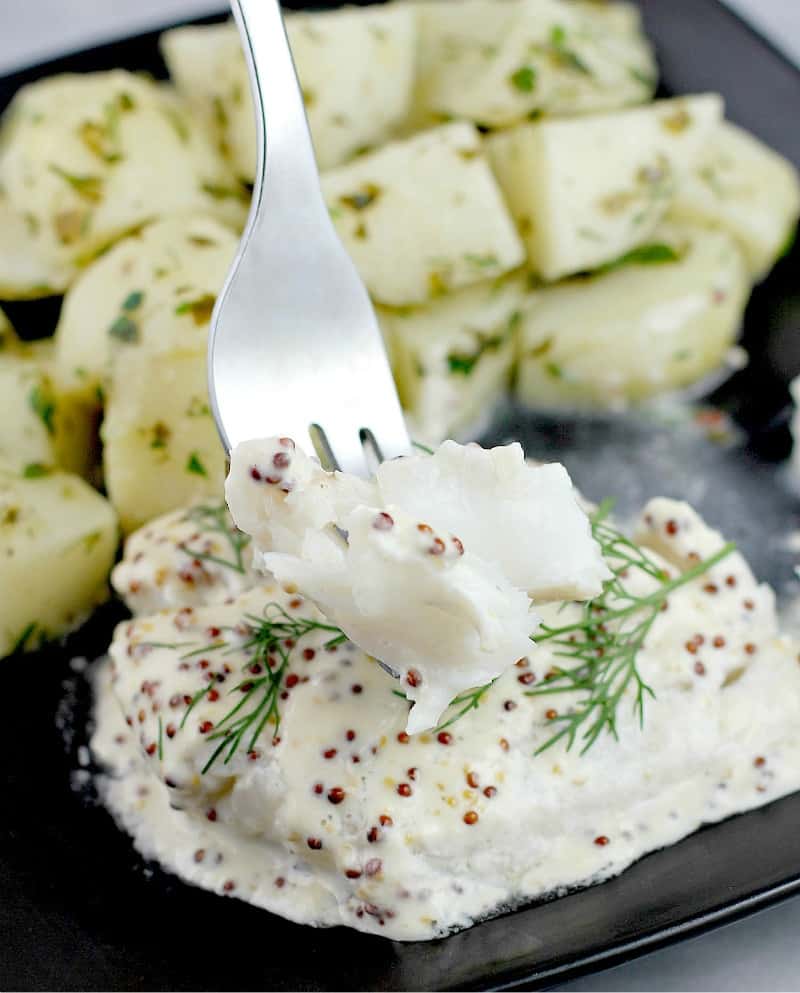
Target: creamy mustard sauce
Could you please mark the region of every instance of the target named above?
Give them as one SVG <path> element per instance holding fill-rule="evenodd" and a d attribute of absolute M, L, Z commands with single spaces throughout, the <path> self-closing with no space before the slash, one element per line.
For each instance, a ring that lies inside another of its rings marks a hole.
<path fill-rule="evenodd" d="M 604 734 L 584 756 L 559 744 L 534 758 L 534 753 L 552 734 L 554 716 L 575 701 L 568 695 L 527 697 L 556 661 L 546 642 L 499 678 L 478 707 L 441 733 L 405 734 L 408 706 L 376 663 L 347 642 L 326 650 L 330 633 L 312 630 L 293 645 L 283 682 L 280 729 L 267 727 L 254 746 L 201 773 L 216 743 L 211 737 L 248 677 L 248 619 L 278 603 L 290 617 L 320 619 L 318 610 L 296 593 L 266 582 L 221 603 L 209 589 L 207 605 L 193 603 L 121 624 L 98 678 L 94 752 L 109 770 L 102 789 L 106 803 L 141 852 L 192 883 L 314 926 L 346 925 L 401 940 L 430 939 L 543 895 L 611 877 L 647 852 L 675 842 L 701 825 L 758 806 L 800 788 L 800 645 L 778 633 L 773 592 L 755 581 L 743 557 L 734 552 L 701 577 L 677 589 L 655 622 L 637 664 L 656 696 L 647 702 L 643 730 L 628 699 L 617 710 L 619 742 Z M 686 504 L 657 499 L 646 507 L 636 533 L 673 575 L 720 549 L 722 541 Z M 565 622 L 577 606 L 542 608 L 550 621 Z M 195 693 L 210 690 L 182 722 Z M 187 553 L 174 545 L 177 562 Z"/>

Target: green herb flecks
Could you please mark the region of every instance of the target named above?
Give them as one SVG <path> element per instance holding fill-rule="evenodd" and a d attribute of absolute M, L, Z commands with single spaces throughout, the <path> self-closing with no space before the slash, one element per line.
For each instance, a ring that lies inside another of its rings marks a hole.
<path fill-rule="evenodd" d="M 140 308 L 144 300 L 144 291 L 134 290 L 125 297 L 120 306 L 120 314 L 115 318 L 108 331 L 109 335 L 121 342 L 128 344 L 136 344 L 140 338 L 139 327 L 133 316 Z"/>
<path fill-rule="evenodd" d="M 129 317 L 125 315 L 120 315 L 115 320 L 110 327 L 108 332 L 110 336 L 126 344 L 132 344 L 138 342 L 139 338 L 139 332 L 138 325 Z"/>
<path fill-rule="evenodd" d="M 181 142 L 185 144 L 189 142 L 191 135 L 191 131 L 187 119 L 173 107 L 164 107 L 163 112 L 168 122 Z"/>
<path fill-rule="evenodd" d="M 465 253 L 464 258 L 467 263 L 480 269 L 493 268 L 497 267 L 500 263 L 497 255 L 493 253 L 479 254 L 469 253 Z"/>
<path fill-rule="evenodd" d="M 191 452 L 186 464 L 186 471 L 193 474 L 205 477 L 208 477 L 208 472 L 197 452 Z"/>
<path fill-rule="evenodd" d="M 645 71 L 637 67 L 629 67 L 628 71 L 631 78 L 635 81 L 646 87 L 650 90 L 654 90 L 657 84 L 657 77 L 653 74 Z"/>
<path fill-rule="evenodd" d="M 122 304 L 122 310 L 128 312 L 136 310 L 142 305 L 144 298 L 144 291 L 132 291 L 125 299 Z"/>
<path fill-rule="evenodd" d="M 50 474 L 52 470 L 45 464 L 36 462 L 25 465 L 22 474 L 23 478 L 30 479 L 42 478 Z"/>
<path fill-rule="evenodd" d="M 41 385 L 36 385 L 31 390 L 28 398 L 29 406 L 34 413 L 43 423 L 47 432 L 51 436 L 55 434 L 55 426 L 56 404 L 54 398 L 47 388 Z"/>
<path fill-rule="evenodd" d="M 338 198 L 340 204 L 354 210 L 363 210 L 370 206 L 378 200 L 382 193 L 381 187 L 369 182 L 362 185 L 360 189 L 350 194 L 342 195 Z"/>
<path fill-rule="evenodd" d="M 568 45 L 566 29 L 561 25 L 554 25 L 550 34 L 548 52 L 551 58 L 558 66 L 566 68 L 578 73 L 589 76 L 593 75 L 592 70 L 576 51 Z"/>
<path fill-rule="evenodd" d="M 508 77 L 508 81 L 512 87 L 522 93 L 529 93 L 533 92 L 536 86 L 537 78 L 537 73 L 534 66 L 526 64 L 520 67 Z"/>
<path fill-rule="evenodd" d="M 9 655 L 12 656 L 25 651 L 31 647 L 30 644 L 32 638 L 37 629 L 38 625 L 36 622 L 30 622 L 22 631 L 10 651 Z"/>
<path fill-rule="evenodd" d="M 51 171 L 65 182 L 82 198 L 92 204 L 97 204 L 103 199 L 103 181 L 101 177 L 89 175 L 81 175 L 68 172 L 59 166 L 51 163 L 49 167 Z"/>
<path fill-rule="evenodd" d="M 216 303 L 216 296 L 212 294 L 204 294 L 199 297 L 194 299 L 181 302 L 175 309 L 175 314 L 179 316 L 190 314 L 194 322 L 198 327 L 206 325 L 210 321 L 213 310 Z"/>
<path fill-rule="evenodd" d="M 681 261 L 684 255 L 684 251 L 666 243 L 653 243 L 634 248 L 620 257 L 599 267 L 594 273 L 607 273 L 629 265 L 655 265 Z"/>
<path fill-rule="evenodd" d="M 248 203 L 251 195 L 245 186 L 227 186 L 220 184 L 208 182 L 203 182 L 201 185 L 201 190 L 216 200 L 222 201 L 230 199 L 237 200 L 243 203 Z"/>
<path fill-rule="evenodd" d="M 458 375 L 469 376 L 474 370 L 479 361 L 488 353 L 495 352 L 501 349 L 510 339 L 521 320 L 522 314 L 516 310 L 511 316 L 506 327 L 502 332 L 492 335 L 484 335 L 478 334 L 476 347 L 469 352 L 461 351 L 455 351 L 448 353 L 447 358 L 449 372 Z"/>

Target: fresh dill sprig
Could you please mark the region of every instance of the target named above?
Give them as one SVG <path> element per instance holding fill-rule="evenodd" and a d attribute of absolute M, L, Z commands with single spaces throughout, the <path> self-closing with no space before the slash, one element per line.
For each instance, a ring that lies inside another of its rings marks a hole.
<path fill-rule="evenodd" d="M 591 517 L 592 532 L 613 575 L 599 596 L 583 605 L 579 620 L 561 627 L 542 626 L 535 636 L 536 643 L 552 645 L 555 656 L 566 661 L 552 669 L 540 687 L 525 692 L 527 696 L 538 697 L 568 693 L 583 693 L 580 701 L 567 712 L 551 719 L 559 729 L 536 750 L 536 756 L 564 739 L 569 750 L 579 738 L 583 755 L 604 731 L 618 738 L 616 721 L 617 709 L 630 686 L 634 688 L 634 711 L 643 726 L 646 697 L 655 695 L 638 668 L 638 656 L 658 615 L 673 592 L 700 577 L 734 550 L 734 544 L 727 544 L 712 556 L 672 579 L 657 560 L 615 528 L 608 520 L 612 504 L 606 500 Z M 652 592 L 642 595 L 632 592 L 626 581 L 634 571 L 646 574 L 659 584 Z"/>
<path fill-rule="evenodd" d="M 232 643 L 223 636 L 234 628 L 222 628 L 220 638 L 212 643 L 186 653 L 182 658 L 217 652 L 228 655 L 234 652 L 244 652 L 247 657 L 241 668 L 243 677 L 229 693 L 240 693 L 241 697 L 217 724 L 208 739 L 219 742 L 202 769 L 203 774 L 209 771 L 222 755 L 226 765 L 243 746 L 246 752 L 252 752 L 266 726 L 271 723 L 273 736 L 277 735 L 280 725 L 280 698 L 291 657 L 301 639 L 315 631 L 329 632 L 330 637 L 323 645 L 327 649 L 348 641 L 342 630 L 332 625 L 309 618 L 292 616 L 279 603 L 273 602 L 264 607 L 261 615 L 245 615 L 241 626 L 237 626 L 237 633 L 245 632 L 245 641 Z M 194 709 L 215 686 L 210 684 L 194 694 L 181 722 L 181 729 Z"/>
<path fill-rule="evenodd" d="M 199 505 L 192 508 L 187 512 L 185 519 L 195 523 L 202 532 L 220 534 L 231 548 L 231 559 L 225 558 L 192 547 L 186 544 L 182 546 L 182 551 L 193 559 L 211 562 L 231 569 L 241 574 L 246 572 L 243 553 L 250 540 L 249 536 L 240 531 L 229 521 L 227 509 L 224 504 L 218 505 Z"/>
<path fill-rule="evenodd" d="M 483 697 L 491 688 L 494 685 L 495 679 L 490 682 L 461 694 L 452 700 L 449 707 L 458 707 L 457 712 L 435 728 L 435 732 L 440 732 L 446 729 L 455 723 L 463 717 L 469 712 L 478 708 Z"/>

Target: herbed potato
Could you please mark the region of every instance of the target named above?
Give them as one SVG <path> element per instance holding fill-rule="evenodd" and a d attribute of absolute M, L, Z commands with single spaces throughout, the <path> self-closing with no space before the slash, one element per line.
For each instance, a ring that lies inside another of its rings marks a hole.
<path fill-rule="evenodd" d="M 676 218 L 702 222 L 728 230 L 736 237 L 745 253 L 753 278 L 758 280 L 764 277 L 785 248 L 795 229 L 800 213 L 800 186 L 797 171 L 791 163 L 751 134 L 728 122 L 723 122 L 711 135 L 692 170 L 678 190 L 670 212 Z"/>
<path fill-rule="evenodd" d="M 0 180 L 9 208 L 22 218 L 28 230 L 17 276 L 9 263 L 0 267 L 0 279 L 19 295 L 36 295 L 35 280 L 43 280 L 39 295 L 62 288 L 88 260 L 124 234 L 158 217 L 183 212 L 205 213 L 235 224 L 243 223 L 247 197 L 186 106 L 166 84 L 158 84 L 142 76 L 116 70 L 111 72 L 56 76 L 27 85 L 16 94 L 5 117 L 0 142 Z M 37 258 L 41 272 L 27 271 Z"/>
<path fill-rule="evenodd" d="M 425 303 L 449 291 L 497 277 L 517 267 L 524 260 L 524 250 L 482 151 L 478 130 L 468 123 L 452 123 L 391 144 L 322 176 L 323 192 L 338 232 L 374 299 L 381 304 L 401 306 Z"/>
<path fill-rule="evenodd" d="M 377 145 L 388 139 L 408 114 L 414 73 L 416 29 L 413 9 L 407 4 L 390 4 L 364 8 L 344 8 L 332 11 L 287 14 L 285 21 L 302 87 L 319 167 L 325 169 L 341 164 L 366 147 Z M 255 130 L 248 75 L 237 29 L 231 24 L 198 27 L 185 27 L 164 33 L 162 47 L 171 75 L 178 87 L 204 117 L 241 178 L 252 182 L 255 172 Z"/>
<path fill-rule="evenodd" d="M 746 265 L 737 244 L 727 233 L 685 225 L 660 228 L 654 241 L 608 270 L 534 291 L 520 321 L 517 390 L 520 400 L 534 407 L 616 407 L 692 383 L 716 369 L 737 337 L 750 286 Z"/>
<path fill-rule="evenodd" d="M 527 247 L 531 268 L 547 281 L 596 268 L 647 242 L 667 211 L 677 189 L 694 164 L 702 146 L 714 130 L 722 117 L 722 101 L 717 95 L 711 94 L 655 102 L 648 106 L 584 118 L 547 120 L 523 125 L 488 139 L 490 160 Z"/>
<path fill-rule="evenodd" d="M 127 532 L 157 516 L 210 495 L 216 497 L 224 490 L 225 456 L 208 404 L 205 352 L 187 351 L 162 352 L 156 359 L 145 351 L 130 352 L 113 375 L 102 431 L 105 478 L 110 500 L 119 514 L 122 527 Z"/>
<path fill-rule="evenodd" d="M 210 218 L 181 216 L 160 221 L 125 239 L 87 267 L 66 295 L 55 337 L 56 377 L 64 393 L 91 400 L 109 379 L 111 358 L 118 355 L 123 362 L 135 351 L 143 350 L 152 355 L 177 348 L 205 352 L 211 311 L 235 255 L 238 239 L 229 229 Z"/>
<path fill-rule="evenodd" d="M 422 0 L 416 5 L 420 37 L 414 119 L 464 118 L 489 127 L 507 127 L 537 113 L 568 115 L 614 109 L 650 101 L 658 78 L 653 54 L 636 18 L 628 12 L 617 17 L 595 11 L 592 4 L 567 3 L 562 0 Z"/>
<path fill-rule="evenodd" d="M 48 253 L 48 247 L 41 235 L 41 226 L 35 215 L 14 211 L 0 188 L 0 300 L 14 300 L 35 299 L 64 292 L 74 276 L 74 267 L 68 262 L 52 257 Z"/>
<path fill-rule="evenodd" d="M 424 307 L 402 310 L 379 309 L 379 319 L 387 340 L 400 397 L 412 425 L 412 435 L 417 440 L 433 444 L 473 426 L 488 411 L 507 387 L 516 350 L 515 336 L 525 295 L 525 280 L 518 277 L 511 277 L 500 284 L 483 284 L 450 294 Z"/>
<path fill-rule="evenodd" d="M 108 594 L 107 578 L 114 559 L 118 537 L 116 517 L 109 502 L 78 477 L 60 472 L 28 479 L 0 470 L 0 583 L 3 593 L 0 603 L 0 658 L 19 650 L 30 650 L 77 627 Z"/>
<path fill-rule="evenodd" d="M 0 462 L 5 468 L 29 478 L 35 478 L 57 467 L 85 476 L 91 473 L 97 453 L 95 413 L 91 405 L 60 393 L 52 377 L 51 342 L 42 342 L 32 346 L 17 345 L 0 351 Z"/>

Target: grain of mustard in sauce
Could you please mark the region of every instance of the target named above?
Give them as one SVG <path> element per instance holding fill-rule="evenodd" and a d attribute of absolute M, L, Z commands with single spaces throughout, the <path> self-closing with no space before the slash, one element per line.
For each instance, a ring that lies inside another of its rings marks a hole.
<path fill-rule="evenodd" d="M 584 755 L 560 742 L 536 756 L 558 717 L 579 701 L 580 694 L 529 696 L 559 661 L 546 641 L 500 676 L 475 709 L 443 730 L 410 735 L 405 731 L 409 707 L 374 660 L 342 638 L 333 638 L 319 610 L 295 590 L 263 578 L 236 595 L 198 605 L 193 588 L 176 586 L 170 608 L 120 624 L 97 679 L 94 753 L 106 765 L 103 799 L 140 851 L 190 882 L 314 926 L 344 925 L 402 940 L 431 939 L 541 896 L 612 877 L 645 853 L 673 843 L 705 823 L 765 804 L 800 787 L 800 644 L 778 632 L 773 592 L 756 582 L 742 556 L 735 552 L 670 594 L 638 656 L 639 671 L 653 690 L 641 729 L 629 694 L 616 711 L 619 741 L 604 733 Z M 644 507 L 635 538 L 672 576 L 720 550 L 723 540 L 684 503 L 658 498 Z M 279 673 L 274 696 L 281 723 L 267 721 L 258 737 L 208 766 L 231 709 L 266 672 Z M 259 656 L 253 647 L 253 632 L 266 612 L 297 633 Z M 537 607 L 546 621 L 562 624 L 582 608 L 572 603 Z M 630 576 L 646 593 L 652 580 Z M 157 539 L 143 551 L 160 556 Z"/>

